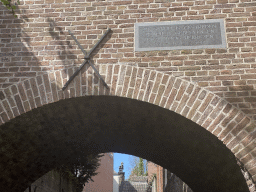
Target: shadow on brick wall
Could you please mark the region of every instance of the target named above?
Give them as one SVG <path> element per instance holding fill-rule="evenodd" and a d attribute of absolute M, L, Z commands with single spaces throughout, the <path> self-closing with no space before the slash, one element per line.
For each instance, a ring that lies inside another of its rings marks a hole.
<path fill-rule="evenodd" d="M 68 74 L 67 69 L 73 67 L 74 65 L 78 67 L 82 64 L 84 56 L 82 52 L 77 45 L 68 32 L 68 27 L 61 26 L 63 18 L 54 17 L 54 20 L 46 14 L 42 14 L 40 15 L 32 10 L 29 10 L 23 2 L 22 8 L 21 10 L 18 5 L 16 12 L 19 18 L 15 18 L 3 5 L 0 5 L 0 83 L 0 89 L 3 89 L 11 85 L 31 77 L 33 77 L 47 73 L 54 70 L 63 70 L 62 72 L 67 75 Z M 94 65 L 93 57 L 99 57 L 99 53 L 111 36 L 111 32 L 101 43 L 97 49 L 92 53 L 91 60 Z M 97 42 L 97 38 L 100 38 L 100 35 L 95 35 L 93 40 L 78 39 L 83 44 L 89 44 L 85 49 L 91 48 Z M 75 36 L 82 32 L 71 30 L 75 27 L 70 26 L 71 31 Z"/>
<path fill-rule="evenodd" d="M 27 30 L 24 28 L 27 24 L 25 23 L 30 19 L 26 15 L 26 13 L 23 13 L 22 19 L 16 18 L 2 5 L 0 5 L 0 66 L 0 88 L 5 88 L 13 84 L 23 80 L 29 77 L 33 77 L 37 75 L 37 71 L 41 71 L 41 68 L 37 68 L 40 66 L 40 62 L 37 56 L 33 52 L 33 51 L 30 47 L 32 43 L 34 37 L 29 35 Z M 19 13 L 20 11 L 18 8 L 15 13 Z"/>

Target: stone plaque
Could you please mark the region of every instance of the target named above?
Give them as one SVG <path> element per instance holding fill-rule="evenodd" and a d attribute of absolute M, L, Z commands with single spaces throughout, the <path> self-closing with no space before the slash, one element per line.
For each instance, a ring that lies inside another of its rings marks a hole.
<path fill-rule="evenodd" d="M 224 27 L 224 21 L 221 19 L 216 19 L 212 20 L 197 20 L 189 21 L 167 22 L 141 23 L 135 23 L 135 51 L 165 50 L 188 49 L 218 48 L 226 48 L 226 39 Z"/>

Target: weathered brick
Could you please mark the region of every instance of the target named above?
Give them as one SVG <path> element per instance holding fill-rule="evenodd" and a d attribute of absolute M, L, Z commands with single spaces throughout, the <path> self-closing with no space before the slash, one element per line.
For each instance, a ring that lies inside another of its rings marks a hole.
<path fill-rule="evenodd" d="M 149 97 L 153 87 L 153 82 L 152 81 L 148 81 L 148 82 L 145 93 L 144 100 L 144 101 L 148 101 Z"/>
<path fill-rule="evenodd" d="M 173 7 L 168 9 L 170 10 L 168 11 L 175 11 L 173 12 L 180 11 L 189 10 L 189 7 Z"/>
<path fill-rule="evenodd" d="M 18 90 L 22 100 L 24 101 L 27 100 L 27 99 L 24 88 L 23 87 L 21 83 L 19 83 L 18 86 Z"/>
<path fill-rule="evenodd" d="M 177 78 L 174 84 L 174 86 L 176 89 L 180 89 L 179 88 L 182 82 L 182 80 Z"/>
<path fill-rule="evenodd" d="M 173 88 L 167 100 L 167 102 L 165 108 L 169 109 L 174 100 L 175 97 L 177 93 L 177 89 Z"/>
<path fill-rule="evenodd" d="M 166 91 L 165 89 L 164 96 L 167 97 L 168 97 L 171 90 L 175 81 L 175 79 L 176 78 L 172 77 L 170 78 L 169 79 L 169 80 L 167 84 Z"/>
<path fill-rule="evenodd" d="M 175 99 L 178 101 L 181 99 L 185 91 L 187 86 L 187 82 L 184 81 L 184 83 L 183 81 L 178 91 L 177 95 Z"/>
<path fill-rule="evenodd" d="M 225 75 L 221 76 L 216 76 L 216 80 L 238 80 L 241 78 L 237 75 Z"/>
<path fill-rule="evenodd" d="M 234 108 L 223 121 L 222 124 L 223 127 L 227 127 L 226 126 L 235 116 L 238 112 L 239 111 L 235 108 Z"/>
<path fill-rule="evenodd" d="M 202 114 L 211 101 L 212 97 L 213 99 L 213 94 L 208 94 L 208 95 L 205 99 L 203 103 L 199 109 L 199 110 Z"/>
<path fill-rule="evenodd" d="M 215 127 L 219 127 L 218 126 L 225 116 L 225 115 L 221 113 L 222 114 L 219 114 L 216 118 L 212 118 L 215 120 L 213 122 L 207 130 L 211 132 L 212 132 L 217 128 Z"/>
<path fill-rule="evenodd" d="M 218 115 L 225 105 L 226 103 L 226 101 L 222 100 L 221 100 L 216 107 L 212 112 L 210 116 L 212 119 L 215 119 L 217 115 Z"/>
<path fill-rule="evenodd" d="M 3 106 L 5 110 L 6 111 L 9 118 L 10 119 L 12 119 L 14 117 L 13 114 L 13 113 L 7 101 L 5 99 L 2 103 Z"/>
<path fill-rule="evenodd" d="M 196 109 L 200 106 L 201 102 L 197 100 L 196 102 L 195 100 L 195 102 L 191 109 L 190 110 L 190 111 L 187 117 L 188 119 L 192 119 L 192 118 L 196 112 L 197 110 Z M 189 101 L 188 102 L 189 104 Z"/>
<path fill-rule="evenodd" d="M 15 100 L 20 114 L 23 114 L 25 112 L 23 107 L 21 99 L 19 95 L 15 95 L 14 98 Z"/>
<path fill-rule="evenodd" d="M 161 99 L 165 89 L 165 86 L 161 85 L 160 84 L 157 95 L 156 96 L 155 104 L 158 105 L 159 105 Z"/>
<path fill-rule="evenodd" d="M 249 118 L 245 118 L 232 130 L 232 134 L 237 135 L 242 129 L 246 127 L 246 126 L 250 121 L 250 119 Z"/>
<path fill-rule="evenodd" d="M 154 86 L 152 92 L 157 93 L 162 77 L 162 74 L 160 73 L 158 73 L 156 78 Z"/>

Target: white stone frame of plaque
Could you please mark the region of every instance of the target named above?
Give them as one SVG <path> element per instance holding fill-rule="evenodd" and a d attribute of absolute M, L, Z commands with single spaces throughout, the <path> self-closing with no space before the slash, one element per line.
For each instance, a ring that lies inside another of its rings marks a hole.
<path fill-rule="evenodd" d="M 227 48 L 226 39 L 225 27 L 223 19 L 213 19 L 209 20 L 199 20 L 179 21 L 161 22 L 141 23 L 135 23 L 135 42 L 134 40 L 135 47 L 135 51 L 146 51 L 165 50 L 173 50 L 192 49 L 198 49 L 217 48 Z M 220 25 L 221 37 L 222 43 L 217 45 L 200 45 L 186 46 L 182 46 L 156 47 L 140 48 L 139 45 L 139 27 L 142 26 L 154 26 L 169 25 L 173 25 L 196 24 L 202 24 L 205 23 L 219 23 Z"/>

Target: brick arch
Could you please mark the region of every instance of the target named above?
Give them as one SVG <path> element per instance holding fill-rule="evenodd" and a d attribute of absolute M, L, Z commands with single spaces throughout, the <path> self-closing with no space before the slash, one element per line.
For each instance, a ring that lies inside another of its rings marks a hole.
<path fill-rule="evenodd" d="M 256 174 L 254 142 L 255 134 L 253 131 L 255 127 L 252 120 L 234 106 L 211 92 L 197 86 L 191 82 L 160 72 L 153 70 L 117 64 L 115 65 L 96 65 L 109 87 L 108 90 L 95 75 L 91 68 L 85 67 L 68 87 L 64 92 L 62 88 L 67 79 L 66 74 L 72 75 L 76 69 L 75 67 L 69 69 L 56 71 L 26 80 L 16 85 L 12 85 L 0 93 L 1 101 L 0 105 L 1 115 L 1 123 L 3 124 L 13 118 L 30 111 L 35 108 L 65 99 L 90 95 L 109 95 L 129 98 L 144 101 L 173 111 L 191 120 L 204 128 L 219 138 L 235 155 L 242 163 L 251 175 L 255 182 Z"/>

